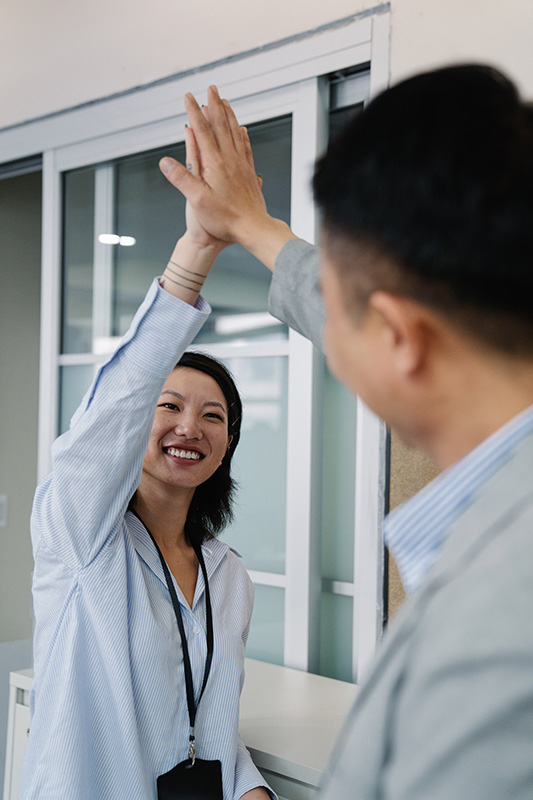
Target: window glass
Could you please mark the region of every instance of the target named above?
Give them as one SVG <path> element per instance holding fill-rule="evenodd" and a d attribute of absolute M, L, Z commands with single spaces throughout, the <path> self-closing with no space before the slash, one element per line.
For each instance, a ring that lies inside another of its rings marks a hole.
<path fill-rule="evenodd" d="M 283 665 L 284 640 L 284 597 L 285 593 L 283 589 L 276 587 L 257 585 L 255 589 L 255 601 L 251 627 L 246 651 L 247 657 Z"/>
<path fill-rule="evenodd" d="M 286 452 L 287 448 L 287 357 L 259 357 L 255 358 L 233 358 L 226 361 L 234 376 L 243 400 L 242 436 L 233 461 L 233 473 L 239 486 L 235 511 L 235 522 L 223 533 L 223 539 L 243 556 L 245 566 L 249 569 L 283 574 L 285 569 Z"/>
<path fill-rule="evenodd" d="M 319 664 L 319 672 L 323 675 L 340 680 L 353 681 L 352 658 L 353 597 L 326 592 L 323 592 L 321 598 L 321 628 Z"/>
<path fill-rule="evenodd" d="M 353 583 L 354 577 L 355 474 L 356 452 L 357 403 L 355 397 L 330 374 L 329 369 L 325 365 L 323 389 L 321 561 L 322 577 L 330 581 Z M 319 670 L 320 674 L 336 679 L 349 681 L 353 680 L 352 655 L 353 597 L 324 591 L 321 595 L 321 613 Z M 334 139 L 345 125 L 362 109 L 362 103 L 357 103 L 330 111 L 329 120 L 329 139 Z"/>
<path fill-rule="evenodd" d="M 84 353 L 92 351 L 93 311 L 93 262 L 94 240 L 94 169 L 68 172 L 64 178 L 63 204 L 64 212 L 62 335 L 62 353 Z"/>
<path fill-rule="evenodd" d="M 354 396 L 334 378 L 326 367 L 324 371 L 322 445 L 322 577 L 332 580 L 352 582 L 354 573 L 354 521 L 355 510 L 354 501 L 355 483 L 356 400 Z"/>
<path fill-rule="evenodd" d="M 340 132 L 363 108 L 363 103 L 358 103 L 330 111 L 329 120 L 329 141 L 333 140 Z"/>
<path fill-rule="evenodd" d="M 353 582 L 354 550 L 354 518 L 356 415 L 357 404 L 352 394 L 333 377 L 326 366 L 324 372 L 323 397 L 323 455 L 322 478 L 323 493 L 322 498 L 322 576 L 326 579 L 349 582 Z M 329 138 L 334 138 L 344 126 L 362 108 L 361 103 L 331 111 L 329 117 Z"/>

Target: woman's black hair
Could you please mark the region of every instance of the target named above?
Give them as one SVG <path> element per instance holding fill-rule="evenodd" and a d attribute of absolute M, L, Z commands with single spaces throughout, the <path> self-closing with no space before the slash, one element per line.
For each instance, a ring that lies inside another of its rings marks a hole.
<path fill-rule="evenodd" d="M 242 414 L 242 403 L 232 375 L 221 362 L 201 352 L 185 352 L 175 367 L 195 369 L 206 374 L 215 380 L 224 395 L 228 410 L 228 434 L 232 440 L 218 469 L 203 483 L 196 488 L 188 513 L 185 525 L 185 534 L 190 543 L 194 546 L 209 538 L 216 536 L 233 518 L 232 506 L 236 489 L 236 484 L 230 473 L 231 461 L 240 438 Z"/>

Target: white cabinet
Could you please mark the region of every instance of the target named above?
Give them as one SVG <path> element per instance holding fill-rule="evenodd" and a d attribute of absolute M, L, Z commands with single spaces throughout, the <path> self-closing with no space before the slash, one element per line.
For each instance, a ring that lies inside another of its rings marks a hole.
<path fill-rule="evenodd" d="M 288 800 L 310 800 L 318 787 L 345 718 L 355 699 L 359 686 L 259 661 L 246 660 L 246 678 L 241 702 L 240 729 L 241 736 L 262 774 L 279 796 Z"/>
<path fill-rule="evenodd" d="M 318 786 L 345 717 L 358 691 L 358 686 L 287 668 L 247 659 L 246 664 L 246 679 L 241 702 L 240 733 L 256 764 L 268 782 L 281 798 L 288 800 L 311 800 Z M 20 772 L 29 729 L 30 718 L 28 700 L 32 682 L 32 670 L 11 673 L 4 800 L 17 800 Z"/>
<path fill-rule="evenodd" d="M 32 684 L 33 670 L 24 670 L 10 673 L 10 686 L 8 716 L 8 722 L 4 787 L 4 800 L 17 800 L 21 771 L 30 725 L 29 695 Z"/>

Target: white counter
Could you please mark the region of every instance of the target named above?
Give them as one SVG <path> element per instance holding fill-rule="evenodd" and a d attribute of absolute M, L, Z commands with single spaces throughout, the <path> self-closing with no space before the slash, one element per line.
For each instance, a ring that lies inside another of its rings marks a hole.
<path fill-rule="evenodd" d="M 240 733 L 256 764 L 272 787 L 280 796 L 289 800 L 309 800 L 318 785 L 346 715 L 358 691 L 354 685 L 258 661 L 246 659 L 246 679 L 241 702 Z M 15 800 L 29 723 L 28 698 L 32 680 L 32 670 L 11 672 L 4 800 Z"/>

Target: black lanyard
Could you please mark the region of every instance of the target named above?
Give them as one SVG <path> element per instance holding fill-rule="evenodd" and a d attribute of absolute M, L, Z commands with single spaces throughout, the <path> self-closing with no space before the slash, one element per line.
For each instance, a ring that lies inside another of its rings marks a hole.
<path fill-rule="evenodd" d="M 198 703 L 195 703 L 192 673 L 186 635 L 179 601 L 177 597 L 172 578 L 167 564 L 153 536 L 136 512 L 133 512 L 142 523 L 149 534 L 155 546 L 159 556 L 172 602 L 181 638 L 182 645 L 187 701 L 190 725 L 189 742 L 189 757 L 193 766 L 196 758 L 195 749 L 195 722 L 197 710 L 207 684 L 212 662 L 214 646 L 212 612 L 208 579 L 205 563 L 200 545 L 194 547 L 204 578 L 205 589 L 207 654 L 206 658 L 203 681 Z"/>

